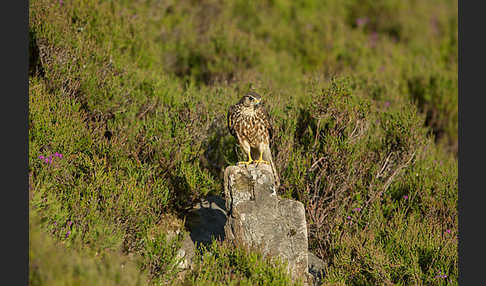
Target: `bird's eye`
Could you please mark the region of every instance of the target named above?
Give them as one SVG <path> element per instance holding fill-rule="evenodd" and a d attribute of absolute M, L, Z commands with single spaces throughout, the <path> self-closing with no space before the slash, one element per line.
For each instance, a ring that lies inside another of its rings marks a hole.
<path fill-rule="evenodd" d="M 255 99 L 252 97 L 249 98 L 251 102 L 252 101 Z"/>

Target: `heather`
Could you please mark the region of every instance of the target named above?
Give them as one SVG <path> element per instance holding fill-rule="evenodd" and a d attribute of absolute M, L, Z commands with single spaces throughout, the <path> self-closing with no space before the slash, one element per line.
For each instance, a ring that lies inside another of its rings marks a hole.
<path fill-rule="evenodd" d="M 279 262 L 262 258 L 257 251 L 234 249 L 221 242 L 201 250 L 195 269 L 180 273 L 176 253 L 186 228 L 183 219 L 196 200 L 211 195 L 223 195 L 222 176 L 225 167 L 236 163 L 242 156 L 226 127 L 226 110 L 248 89 L 262 94 L 275 128 L 272 149 L 281 180 L 279 195 L 305 203 L 311 251 L 327 263 L 324 285 L 432 285 L 457 284 L 457 109 L 457 1 L 407 1 L 391 0 L 369 1 L 158 1 L 30 0 L 29 5 L 29 134 L 30 284 L 51 285 L 56 280 L 69 285 L 148 285 L 286 285 L 290 282 Z"/>

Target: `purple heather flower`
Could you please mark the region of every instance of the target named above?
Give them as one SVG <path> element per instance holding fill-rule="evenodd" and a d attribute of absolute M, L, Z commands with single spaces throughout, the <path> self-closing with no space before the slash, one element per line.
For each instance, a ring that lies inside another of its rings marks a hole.
<path fill-rule="evenodd" d="M 67 224 L 68 228 L 69 227 L 72 225 L 72 221 L 69 221 Z"/>
<path fill-rule="evenodd" d="M 41 154 L 38 158 L 42 160 L 44 160 L 46 158 L 42 155 Z"/>
<path fill-rule="evenodd" d="M 49 163 L 49 158 L 45 158 L 45 162 L 48 163 Z"/>
<path fill-rule="evenodd" d="M 450 231 L 452 230 L 448 229 L 447 228 L 446 233 L 450 234 L 452 232 Z"/>
<path fill-rule="evenodd" d="M 388 101 L 387 101 L 384 103 L 385 107 L 389 107 L 390 106 L 390 102 Z"/>
<path fill-rule="evenodd" d="M 356 25 L 359 27 L 364 26 L 367 22 L 368 24 L 369 19 L 367 17 L 363 17 L 361 18 L 357 18 L 356 21 Z"/>
<path fill-rule="evenodd" d="M 72 231 L 68 230 L 65 236 L 65 238 L 68 238 L 71 232 Z"/>
<path fill-rule="evenodd" d="M 408 195 L 404 195 L 403 197 L 406 201 L 408 199 Z"/>
<path fill-rule="evenodd" d="M 57 157 L 61 158 L 64 156 L 60 153 L 56 152 L 54 155 Z"/>
<path fill-rule="evenodd" d="M 351 219 L 351 216 L 349 216 L 345 217 L 349 220 Z"/>
<path fill-rule="evenodd" d="M 359 207 L 357 207 L 352 210 L 356 212 L 362 211 L 361 210 L 361 208 Z"/>

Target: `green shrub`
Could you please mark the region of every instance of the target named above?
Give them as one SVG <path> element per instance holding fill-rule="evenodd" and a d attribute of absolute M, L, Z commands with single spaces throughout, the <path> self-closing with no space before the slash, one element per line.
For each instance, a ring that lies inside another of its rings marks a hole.
<path fill-rule="evenodd" d="M 262 255 L 258 250 L 246 250 L 242 248 L 229 245 L 225 243 L 222 244 L 214 241 L 207 249 L 203 247 L 203 252 L 198 252 L 195 259 L 196 263 L 193 270 L 185 277 L 185 284 L 194 285 L 301 285 L 303 281 L 292 282 L 286 272 L 286 265 L 277 259 L 270 260 L 265 260 Z"/>
<path fill-rule="evenodd" d="M 262 94 L 275 128 L 272 151 L 281 179 L 280 195 L 305 203 L 311 250 L 327 262 L 325 284 L 457 284 L 457 0 L 446 1 L 262 1 L 65 1 L 35 0 L 29 2 L 29 158 L 30 207 L 41 222 L 32 224 L 31 283 L 49 284 L 52 280 L 89 282 L 95 276 L 104 276 L 108 281 L 136 281 L 146 273 L 150 284 L 288 283 L 281 269 L 257 254 L 218 246 L 203 251 L 196 268 L 178 279 L 176 252 L 182 235 L 185 212 L 202 196 L 222 194 L 222 175 L 225 167 L 237 162 L 240 151 L 226 127 L 226 110 L 251 88 Z M 43 262 L 38 243 L 44 240 L 64 244 L 56 248 L 79 257 L 73 264 L 59 258 L 59 263 L 74 271 L 61 272 Z M 117 262 L 135 256 L 140 258 L 126 275 L 107 266 L 99 267 L 98 255 Z M 168 235 L 177 229 L 181 235 Z"/>
<path fill-rule="evenodd" d="M 80 249 L 67 248 L 56 240 L 51 237 L 40 229 L 40 218 L 31 209 L 29 220 L 29 285 L 148 285 L 148 281 L 146 273 L 140 272 L 138 265 L 139 262 L 134 259 L 130 259 L 120 253 L 113 252 L 100 254 L 88 253 Z"/>

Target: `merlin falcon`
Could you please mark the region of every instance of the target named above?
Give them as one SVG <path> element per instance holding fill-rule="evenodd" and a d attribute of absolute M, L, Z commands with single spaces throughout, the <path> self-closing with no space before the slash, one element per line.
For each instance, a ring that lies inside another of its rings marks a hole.
<path fill-rule="evenodd" d="M 254 92 L 249 92 L 242 97 L 237 104 L 230 106 L 227 116 L 227 123 L 229 131 L 238 141 L 241 147 L 248 157 L 248 161 L 239 162 L 238 164 L 264 163 L 265 164 L 270 164 L 275 178 L 276 187 L 280 186 L 279 177 L 272 158 L 272 154 L 270 148 L 270 142 L 273 130 L 268 112 L 264 108 L 261 102 L 261 96 Z M 258 159 L 253 161 L 252 155 Z"/>

